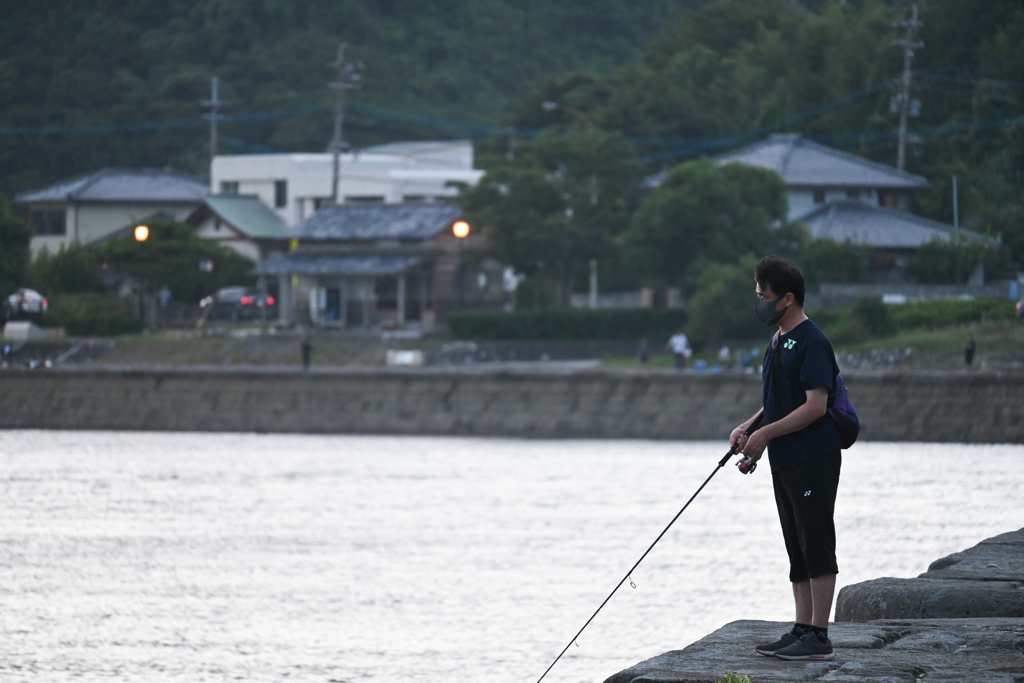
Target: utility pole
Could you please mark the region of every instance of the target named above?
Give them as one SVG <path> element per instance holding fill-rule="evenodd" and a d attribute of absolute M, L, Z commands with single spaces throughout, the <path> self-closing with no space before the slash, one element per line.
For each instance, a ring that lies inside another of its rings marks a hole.
<path fill-rule="evenodd" d="M 218 77 L 214 76 L 211 79 L 211 95 L 210 99 L 201 101 L 202 106 L 211 110 L 202 117 L 208 119 L 210 123 L 210 132 L 209 149 L 211 162 L 217 154 L 218 142 L 218 121 L 223 117 L 219 112 L 220 107 L 228 106 L 230 104 L 219 99 L 219 86 Z"/>
<path fill-rule="evenodd" d="M 344 55 L 346 44 L 342 42 L 339 46 L 336 60 L 330 65 L 337 70 L 337 79 L 333 82 L 329 83 L 328 87 L 335 91 L 334 124 L 334 134 L 328 149 L 333 155 L 332 190 L 331 200 L 334 205 L 340 203 L 339 191 L 341 167 L 341 155 L 344 151 L 343 134 L 343 128 L 345 109 L 345 95 L 348 90 L 355 90 L 360 88 L 361 73 L 365 68 L 362 62 L 358 61 L 354 63 L 346 61 Z"/>
<path fill-rule="evenodd" d="M 902 76 L 898 83 L 900 89 L 898 95 L 892 99 L 891 105 L 892 111 L 900 111 L 900 120 L 898 136 L 898 145 L 897 168 L 901 170 L 905 169 L 905 149 L 907 138 L 907 122 L 908 116 L 920 116 L 920 101 L 910 99 L 910 93 L 912 77 L 911 65 L 915 50 L 924 46 L 923 42 L 915 39 L 917 30 L 923 24 L 918 19 L 918 11 L 915 3 L 912 12 L 912 18 L 908 21 L 894 23 L 894 27 L 901 28 L 906 28 L 906 37 L 892 42 L 893 45 L 904 48 L 904 66 Z"/>

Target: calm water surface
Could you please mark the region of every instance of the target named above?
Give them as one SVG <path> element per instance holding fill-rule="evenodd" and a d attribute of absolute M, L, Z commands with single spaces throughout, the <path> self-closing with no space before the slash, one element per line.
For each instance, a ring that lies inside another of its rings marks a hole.
<path fill-rule="evenodd" d="M 500 439 L 82 432 L 0 432 L 0 679 L 14 681 L 488 681 L 533 682 L 704 478 L 725 450 L 722 442 L 532 441 Z M 633 576 L 637 589 L 625 585 L 548 677 L 553 682 L 597 681 L 637 661 L 688 644 L 733 619 L 791 619 L 786 561 L 766 467 L 745 478 L 731 466 L 717 476 Z M 1024 526 L 1024 447 L 864 443 L 845 453 L 837 513 L 841 585 L 881 576 L 915 576 L 934 559 L 972 545 L 985 537 Z"/>

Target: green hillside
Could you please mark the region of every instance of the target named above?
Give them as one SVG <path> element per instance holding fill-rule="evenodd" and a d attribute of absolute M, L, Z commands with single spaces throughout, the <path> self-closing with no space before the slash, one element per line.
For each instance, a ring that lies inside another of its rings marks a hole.
<path fill-rule="evenodd" d="M 800 132 L 824 143 L 893 165 L 897 116 L 889 109 L 904 56 L 892 43 L 902 32 L 892 24 L 910 17 L 906 0 L 813 0 L 586 0 L 451 0 L 425 3 L 406 0 L 192 0 L 113 2 L 109 0 L 0 0 L 0 192 L 5 195 L 106 166 L 156 166 L 205 175 L 207 135 L 199 101 L 208 96 L 210 76 L 219 75 L 232 120 L 222 125 L 222 152 L 323 150 L 330 137 L 330 63 L 341 40 L 350 44 L 348 56 L 366 63 L 365 88 L 353 96 L 345 136 L 356 147 L 397 139 L 475 137 L 484 168 L 502 163 L 509 141 L 502 127 L 514 125 L 522 139 L 549 128 L 560 134 L 579 132 L 580 118 L 567 110 L 543 112 L 541 102 L 552 99 L 574 108 L 602 129 L 625 135 L 645 171 L 656 171 L 690 157 L 718 152 L 779 132 Z M 1024 12 L 1020 0 L 920 0 L 923 47 L 915 52 L 912 97 L 921 102 L 921 117 L 912 119 L 907 169 L 926 176 L 933 186 L 916 197 L 916 213 L 952 223 L 952 175 L 959 177 L 961 224 L 1002 237 L 1018 261 L 1024 261 Z"/>
<path fill-rule="evenodd" d="M 365 86 L 355 102 L 417 116 L 434 116 L 495 124 L 508 123 L 511 108 L 524 93 L 549 78 L 580 69 L 606 75 L 641 56 L 645 42 L 674 19 L 686 0 L 563 0 L 449 0 L 442 2 L 342 0 L 176 0 L 117 2 L 110 0 L 1 0 L 0 9 L 0 115 L 0 139 L 0 192 L 8 194 L 102 166 L 167 166 L 204 175 L 206 135 L 198 102 L 209 96 L 210 76 L 220 76 L 223 98 L 234 103 L 229 115 L 290 109 L 271 119 L 224 124 L 224 151 L 243 152 L 264 149 L 322 151 L 330 137 L 330 66 L 340 41 L 350 44 L 347 56 L 366 63 Z M 347 137 L 357 146 L 404 138 L 469 136 L 472 129 L 438 128 L 356 109 L 347 120 Z M 181 127 L 124 128 L 115 132 L 34 134 L 23 129 L 189 121 Z"/>

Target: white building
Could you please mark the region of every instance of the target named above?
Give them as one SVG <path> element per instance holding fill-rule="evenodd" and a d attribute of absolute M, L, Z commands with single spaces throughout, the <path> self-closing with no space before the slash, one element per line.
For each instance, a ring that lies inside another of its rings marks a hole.
<path fill-rule="evenodd" d="M 374 203 L 431 202 L 439 198 L 455 197 L 458 193 L 457 183 L 476 184 L 485 172 L 473 168 L 473 146 L 471 141 L 402 142 L 366 148 L 341 155 L 338 199 L 343 203 Z M 288 227 L 296 226 L 332 198 L 333 156 L 329 153 L 287 153 L 289 154 L 227 155 L 214 157 L 211 166 L 211 193 L 254 195 L 275 210 Z"/>
<path fill-rule="evenodd" d="M 798 220 L 827 204 L 840 201 L 854 201 L 883 208 L 909 212 L 911 205 L 911 192 L 928 187 L 928 182 L 924 177 L 813 142 L 795 134 L 776 134 L 763 141 L 714 157 L 718 163 L 738 162 L 776 171 L 788 186 L 789 220 Z"/>
<path fill-rule="evenodd" d="M 31 251 L 34 258 L 44 249 L 52 254 L 73 244 L 86 245 L 128 232 L 138 223 L 156 218 L 182 220 L 203 202 L 208 192 L 206 184 L 190 177 L 155 169 L 124 169 L 110 168 L 17 195 L 15 202 L 28 207 L 28 223 L 33 232 Z"/>

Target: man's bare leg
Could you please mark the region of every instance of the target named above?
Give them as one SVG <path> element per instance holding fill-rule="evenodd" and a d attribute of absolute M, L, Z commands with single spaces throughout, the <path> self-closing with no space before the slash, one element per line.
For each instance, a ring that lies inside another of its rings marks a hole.
<path fill-rule="evenodd" d="M 797 623 L 810 624 L 819 628 L 827 628 L 831 612 L 836 580 L 836 575 L 832 574 L 792 583 L 793 589 Z"/>
<path fill-rule="evenodd" d="M 836 574 L 830 574 L 809 579 L 809 590 L 812 602 L 812 625 L 819 628 L 828 628 L 829 618 L 831 613 L 836 581 Z"/>
<path fill-rule="evenodd" d="M 799 624 L 811 624 L 813 616 L 813 604 L 810 580 L 805 580 L 792 583 L 795 605 L 796 616 L 795 621 Z"/>

